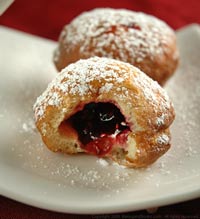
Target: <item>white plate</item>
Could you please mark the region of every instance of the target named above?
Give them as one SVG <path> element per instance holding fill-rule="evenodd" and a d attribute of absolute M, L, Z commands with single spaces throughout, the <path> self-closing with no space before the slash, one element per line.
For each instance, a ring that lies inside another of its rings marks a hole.
<path fill-rule="evenodd" d="M 32 106 L 37 96 L 45 89 L 47 84 L 55 76 L 56 71 L 52 63 L 52 53 L 55 47 L 55 42 L 33 36 L 2 27 L 0 27 L 0 135 L 1 142 L 0 147 L 0 193 L 5 196 L 38 207 L 62 212 L 87 214 L 106 213 L 113 213 L 131 211 L 170 204 L 195 198 L 200 196 L 200 78 L 199 70 L 200 66 L 200 29 L 196 24 L 178 32 L 178 43 L 180 48 L 181 58 L 180 68 L 167 85 L 167 89 L 174 102 L 177 116 L 172 128 L 172 147 L 169 152 L 149 168 L 137 170 L 123 168 L 108 161 L 91 156 L 84 155 L 70 156 L 52 153 L 44 146 L 34 126 Z"/>

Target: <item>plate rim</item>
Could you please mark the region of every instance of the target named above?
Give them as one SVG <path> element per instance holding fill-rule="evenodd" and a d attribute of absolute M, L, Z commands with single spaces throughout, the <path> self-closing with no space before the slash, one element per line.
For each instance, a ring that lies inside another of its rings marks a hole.
<path fill-rule="evenodd" d="M 196 188 L 191 188 L 184 192 L 180 193 L 170 193 L 170 195 L 162 197 L 158 197 L 154 198 L 150 197 L 145 201 L 135 203 L 130 201 L 126 202 L 122 205 L 121 203 L 117 203 L 110 205 L 105 208 L 105 206 L 101 207 L 102 206 L 97 206 L 97 208 L 89 208 L 84 207 L 77 209 L 75 205 L 74 207 L 67 205 L 61 205 L 54 203 L 41 201 L 38 196 L 38 199 L 32 198 L 23 193 L 21 193 L 15 190 L 10 190 L 0 184 L 0 193 L 1 195 L 14 200 L 22 203 L 28 205 L 43 209 L 57 212 L 77 214 L 89 214 L 122 213 L 131 211 L 132 212 L 137 210 L 141 210 L 154 207 L 159 207 L 167 205 L 186 201 L 200 197 L 200 185 L 195 187 Z M 186 31 L 184 30 L 198 31 L 198 35 L 200 32 L 200 24 L 191 24 L 180 29 L 176 31 L 179 33 Z M 16 30 L 2 26 L 0 26 L 3 30 L 13 31 L 24 35 L 33 37 L 47 41 L 52 42 L 51 40 L 36 36 Z M 195 179 L 200 177 L 200 176 L 196 176 Z"/>
<path fill-rule="evenodd" d="M 38 198 L 37 200 L 34 198 L 29 197 L 24 194 L 18 193 L 15 191 L 9 191 L 8 189 L 4 189 L 0 188 L 2 190 L 1 193 L 4 196 L 11 199 L 24 204 L 27 205 L 51 211 L 63 213 L 76 214 L 90 215 L 95 214 L 105 214 L 118 213 L 133 212 L 139 210 L 144 210 L 149 208 L 160 207 L 177 203 L 191 200 L 192 199 L 199 198 L 200 196 L 200 187 L 193 189 L 185 191 L 187 192 L 182 193 L 178 193 L 174 192 L 174 193 L 167 196 L 156 198 L 150 198 L 144 202 L 144 201 L 136 203 L 132 202 L 126 202 L 122 205 L 121 203 L 115 204 L 111 206 L 98 206 L 94 208 L 88 208 L 87 206 L 83 207 L 77 208 L 77 206 L 61 205 L 54 203 L 50 203 L 42 201 Z"/>

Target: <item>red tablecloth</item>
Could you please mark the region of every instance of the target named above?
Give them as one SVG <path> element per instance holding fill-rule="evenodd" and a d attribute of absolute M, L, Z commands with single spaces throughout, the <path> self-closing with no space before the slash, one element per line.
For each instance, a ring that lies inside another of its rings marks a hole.
<path fill-rule="evenodd" d="M 200 23 L 200 0 L 92 0 L 59 0 L 55 1 L 47 0 L 16 0 L 12 6 L 6 11 L 0 19 L 0 24 L 8 26 L 34 34 L 48 38 L 56 40 L 63 26 L 67 23 L 73 18 L 83 11 L 91 9 L 97 7 L 103 7 L 126 8 L 137 11 L 142 11 L 146 13 L 152 14 L 165 21 L 173 28 L 176 29 L 184 26 L 191 23 Z"/>
<path fill-rule="evenodd" d="M 200 0 L 173 0 L 125 0 L 121 1 L 113 0 L 59 0 L 55 1 L 45 0 L 16 0 L 12 6 L 0 17 L 0 24 L 4 25 L 37 35 L 55 40 L 57 39 L 62 28 L 65 24 L 71 21 L 71 19 L 83 11 L 98 7 L 103 7 L 126 8 L 137 11 L 142 11 L 146 13 L 152 14 L 165 21 L 173 28 L 176 29 L 191 23 L 200 23 Z M 95 216 L 82 216 L 61 214 L 39 209 L 22 204 L 0 196 L 0 219 L 26 219 L 55 218 L 111 218 L 186 218 L 191 218 L 195 219 L 200 218 L 200 199 L 198 199 L 180 204 L 160 208 L 156 214 L 152 215 L 148 215 L 145 211 L 141 211 L 132 213 L 110 216 L 99 217 Z"/>
<path fill-rule="evenodd" d="M 25 205 L 20 203 L 0 196 L 0 219 L 154 219 L 152 218 L 161 219 L 200 219 L 200 199 L 193 200 L 191 201 L 159 208 L 156 213 L 150 214 L 145 211 L 128 212 L 128 213 L 112 215 L 101 215 L 103 216 L 95 215 L 76 215 L 53 212 Z"/>

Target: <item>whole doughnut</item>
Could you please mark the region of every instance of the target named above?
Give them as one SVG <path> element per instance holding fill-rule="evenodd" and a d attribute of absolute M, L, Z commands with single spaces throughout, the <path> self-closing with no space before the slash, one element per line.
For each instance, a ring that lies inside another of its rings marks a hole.
<path fill-rule="evenodd" d="M 149 76 L 160 84 L 163 85 L 176 69 L 178 64 L 178 52 L 176 44 L 176 37 L 174 32 L 167 24 L 155 17 L 142 13 L 135 12 L 123 9 L 100 8 L 87 12 L 83 13 L 77 17 L 69 24 L 65 26 L 60 35 L 59 40 L 59 44 L 54 54 L 54 63 L 59 71 L 69 64 L 81 59 L 83 59 L 95 56 L 112 58 L 126 62 L 127 62 L 139 68 Z"/>
<path fill-rule="evenodd" d="M 36 125 L 46 146 L 54 152 L 59 151 L 70 154 L 82 152 L 96 155 L 100 157 L 109 157 L 120 164 L 131 167 L 141 167 L 149 165 L 155 161 L 169 149 L 170 145 L 170 139 L 169 126 L 173 121 L 175 116 L 173 106 L 166 93 L 158 84 L 138 69 L 127 63 L 111 59 L 105 58 L 94 57 L 85 60 L 81 60 L 67 67 L 51 82 L 46 90 L 37 100 L 34 106 Z"/>

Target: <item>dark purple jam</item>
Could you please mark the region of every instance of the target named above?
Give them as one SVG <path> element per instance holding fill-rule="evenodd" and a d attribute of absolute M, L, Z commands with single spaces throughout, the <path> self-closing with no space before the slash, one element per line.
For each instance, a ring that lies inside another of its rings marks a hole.
<path fill-rule="evenodd" d="M 93 154 L 99 155 L 103 155 L 107 153 L 111 150 L 112 146 L 117 138 L 119 138 L 119 134 L 126 133 L 130 130 L 126 122 L 124 117 L 119 110 L 114 104 L 107 102 L 106 103 L 102 102 L 97 103 L 91 102 L 93 103 L 86 104 L 82 110 L 76 113 L 68 120 L 73 128 L 78 132 L 79 140 L 82 144 L 82 148 Z M 123 137 L 125 140 L 124 134 Z M 115 134 L 115 136 L 111 135 Z"/>

